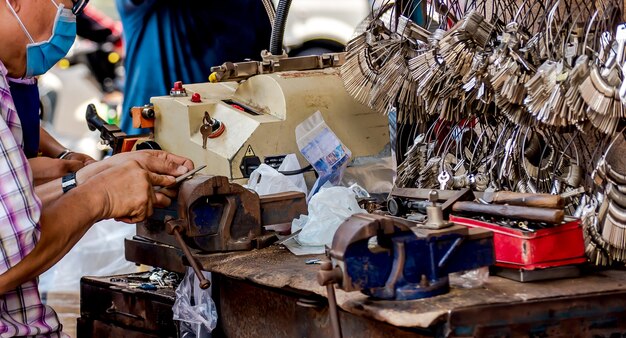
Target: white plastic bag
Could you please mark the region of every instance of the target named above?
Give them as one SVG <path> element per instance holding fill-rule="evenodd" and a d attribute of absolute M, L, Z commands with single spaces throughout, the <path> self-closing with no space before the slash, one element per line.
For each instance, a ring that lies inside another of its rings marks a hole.
<path fill-rule="evenodd" d="M 280 172 L 300 170 L 301 166 L 296 155 L 292 153 L 286 156 L 278 169 Z M 299 188 L 298 192 L 299 191 L 303 191 L 306 195 L 308 192 L 308 188 L 303 174 L 299 174 L 295 175 L 286 175 L 287 179 L 289 179 L 295 186 Z"/>
<path fill-rule="evenodd" d="M 306 190 L 302 191 L 300 187 L 296 186 L 288 177 L 280 173 L 269 165 L 263 163 L 256 169 L 252 172 L 249 178 L 247 188 L 255 191 L 259 196 L 276 193 L 292 191 L 301 191 L 306 193 Z"/>
<path fill-rule="evenodd" d="M 312 165 L 319 175 L 318 179 L 311 190 L 309 198 L 317 193 L 322 186 L 327 182 L 337 186 L 340 182 L 344 171 L 351 156 L 350 150 L 344 145 L 327 125 L 324 121 L 321 113 L 318 111 L 297 126 L 295 131 L 297 144 L 302 154 Z"/>
<path fill-rule="evenodd" d="M 124 254 L 124 239 L 133 236 L 136 228 L 125 223 L 109 220 L 103 220 L 93 225 L 65 257 L 40 277 L 40 291 L 52 293 L 59 292 L 78 292 L 80 288 L 80 280 L 82 276 L 103 276 L 137 272 L 137 268 L 135 264 L 126 260 Z"/>
<path fill-rule="evenodd" d="M 199 282 L 192 268 L 188 268 L 185 276 L 183 280 L 176 290 L 176 299 L 173 308 L 173 319 L 180 321 L 180 338 L 189 338 L 196 337 L 201 338 L 210 337 L 210 332 L 217 326 L 217 311 L 209 290 L 203 290 L 199 288 Z"/>
<path fill-rule="evenodd" d="M 346 219 L 355 214 L 360 213 L 366 213 L 366 211 L 360 208 L 356 200 L 354 192 L 350 188 L 342 187 L 330 187 L 321 189 L 318 193 L 311 198 L 308 207 L 309 214 L 293 221 L 292 224 L 292 232 L 302 229 L 296 240 L 302 245 L 312 246 L 331 245 L 335 233 L 338 228 Z"/>

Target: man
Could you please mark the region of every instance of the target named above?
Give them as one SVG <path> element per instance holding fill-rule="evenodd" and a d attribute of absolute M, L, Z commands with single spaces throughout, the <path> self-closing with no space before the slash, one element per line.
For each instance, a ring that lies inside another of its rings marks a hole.
<path fill-rule="evenodd" d="M 261 51 L 269 47 L 271 28 L 262 0 L 194 1 L 146 0 L 115 0 L 122 21 L 126 50 L 125 62 L 126 74 L 126 82 L 121 121 L 121 129 L 128 134 L 139 134 L 142 130 L 132 128 L 132 120 L 129 113 L 131 107 L 145 105 L 154 96 L 167 95 L 174 82 L 193 83 L 207 82 L 211 66 L 215 66 L 227 61 L 239 62 L 246 58 L 259 59 Z"/>
<path fill-rule="evenodd" d="M 151 214 L 153 205 L 166 205 L 170 203 L 171 191 L 154 192 L 153 185 L 168 186 L 175 182 L 174 176 L 181 175 L 194 167 L 190 160 L 160 151 L 143 151 L 114 156 L 107 160 L 90 164 L 73 174 L 43 184 L 34 189 L 32 173 L 22 148 L 23 141 L 21 127 L 8 86 L 7 77 L 20 78 L 26 76 L 30 77 L 42 74 L 65 55 L 75 36 L 75 15 L 85 6 L 85 1 L 57 0 L 4 0 L 0 8 L 0 274 L 0 337 L 25 336 L 43 336 L 60 337 L 62 328 L 54 311 L 42 304 L 37 287 L 37 276 L 49 268 L 66 254 L 94 222 L 111 217 L 130 223 L 136 222 Z"/>

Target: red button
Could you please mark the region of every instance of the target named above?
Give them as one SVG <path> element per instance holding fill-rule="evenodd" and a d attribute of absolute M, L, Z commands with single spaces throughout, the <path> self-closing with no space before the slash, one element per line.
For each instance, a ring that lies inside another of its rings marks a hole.
<path fill-rule="evenodd" d="M 199 93 L 194 93 L 191 98 L 191 102 L 198 103 L 202 102 L 201 99 L 201 97 Z"/>
<path fill-rule="evenodd" d="M 177 90 L 181 90 L 183 89 L 182 82 L 183 81 L 176 81 L 174 84 L 174 88 L 172 89 Z"/>

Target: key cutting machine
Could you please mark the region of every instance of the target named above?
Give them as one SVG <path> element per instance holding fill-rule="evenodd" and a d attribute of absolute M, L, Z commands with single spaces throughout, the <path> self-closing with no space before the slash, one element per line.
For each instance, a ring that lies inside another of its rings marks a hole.
<path fill-rule="evenodd" d="M 379 154 L 389 141 L 387 118 L 357 102 L 345 91 L 339 67 L 345 60 L 344 52 L 317 56 L 295 57 L 291 58 L 266 56 L 262 62 L 252 61 L 237 63 L 227 63 L 214 68 L 210 78 L 215 83 L 186 84 L 176 83 L 169 96 L 155 97 L 150 100 L 154 106 L 154 139 L 162 149 L 189 157 L 196 165 L 207 164 L 204 173 L 223 176 L 242 183 L 261 162 L 277 167 L 287 153 L 299 153 L 295 137 L 295 127 L 314 113 L 319 110 L 329 127 L 351 151 L 353 158 Z M 135 118 L 146 121 L 143 116 L 137 112 Z"/>

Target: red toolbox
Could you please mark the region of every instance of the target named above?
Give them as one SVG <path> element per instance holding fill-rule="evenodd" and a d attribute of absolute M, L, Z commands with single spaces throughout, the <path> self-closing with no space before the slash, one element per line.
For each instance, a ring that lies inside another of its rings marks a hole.
<path fill-rule="evenodd" d="M 463 217 L 450 216 L 450 221 L 468 227 L 489 229 L 494 232 L 494 239 L 496 266 L 529 270 L 584 263 L 586 261 L 584 241 L 579 219 L 574 219 L 552 228 L 538 230 L 533 232 L 514 229 L 490 223 Z"/>

